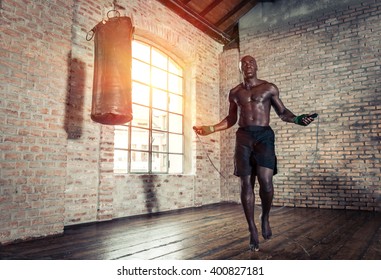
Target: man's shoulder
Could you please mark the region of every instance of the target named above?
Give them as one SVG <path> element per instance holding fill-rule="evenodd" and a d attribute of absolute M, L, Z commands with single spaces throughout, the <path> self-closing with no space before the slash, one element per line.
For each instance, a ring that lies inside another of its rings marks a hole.
<path fill-rule="evenodd" d="M 263 81 L 262 85 L 268 90 L 274 93 L 277 93 L 278 92 L 278 88 L 274 83 L 266 81 L 263 80 Z"/>
<path fill-rule="evenodd" d="M 265 80 L 261 80 L 261 84 L 268 87 L 275 87 L 276 89 L 276 85 L 273 83 Z"/>
<path fill-rule="evenodd" d="M 277 86 L 273 83 L 268 83 L 269 88 L 273 91 L 278 92 L 279 91 Z"/>
<path fill-rule="evenodd" d="M 241 83 L 237 85 L 230 90 L 230 94 L 235 94 L 241 90 L 244 89 L 243 84 Z"/>

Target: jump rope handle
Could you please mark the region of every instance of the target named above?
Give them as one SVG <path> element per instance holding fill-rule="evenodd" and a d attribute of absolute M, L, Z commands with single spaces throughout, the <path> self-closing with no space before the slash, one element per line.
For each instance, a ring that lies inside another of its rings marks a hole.
<path fill-rule="evenodd" d="M 313 114 L 308 117 L 314 118 L 318 117 L 318 114 L 316 113 Z"/>

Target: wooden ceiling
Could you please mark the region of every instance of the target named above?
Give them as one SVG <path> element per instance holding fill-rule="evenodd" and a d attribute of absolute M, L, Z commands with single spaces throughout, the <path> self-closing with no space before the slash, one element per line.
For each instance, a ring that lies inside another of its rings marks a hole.
<path fill-rule="evenodd" d="M 180 16 L 185 19 L 217 41 L 225 45 L 228 45 L 238 40 L 238 23 L 239 19 L 254 7 L 257 3 L 266 1 L 252 0 L 157 0 L 168 8 L 172 10 Z"/>

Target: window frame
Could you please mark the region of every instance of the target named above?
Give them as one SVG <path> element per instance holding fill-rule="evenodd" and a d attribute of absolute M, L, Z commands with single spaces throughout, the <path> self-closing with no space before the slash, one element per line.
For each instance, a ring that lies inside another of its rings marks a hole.
<path fill-rule="evenodd" d="M 184 129 L 185 125 L 185 69 L 177 59 L 167 51 L 152 42 L 140 39 L 134 39 L 134 41 L 149 47 L 150 58 L 149 64 L 145 61 L 132 57 L 133 61 L 142 62 L 149 65 L 149 70 L 150 80 L 148 84 L 141 81 L 132 80 L 132 84 L 138 84 L 149 89 L 149 100 L 148 105 L 132 102 L 132 107 L 141 106 L 148 109 L 148 127 L 141 126 L 134 124 L 134 120 L 124 125 L 116 126 L 114 130 L 121 130 L 127 132 L 127 148 L 116 147 L 116 134 L 114 131 L 114 165 L 113 170 L 115 174 L 184 174 L 185 152 L 185 133 Z M 134 133 L 133 130 L 140 130 L 148 132 L 148 150 L 133 148 L 132 138 Z M 147 154 L 148 158 L 148 163 L 147 170 L 141 171 L 133 170 L 133 155 L 138 155 L 135 153 Z M 164 70 L 167 79 L 165 89 L 161 89 L 153 85 L 152 73 L 152 69 L 160 70 Z M 153 100 L 153 95 L 155 90 L 160 90 L 165 92 L 167 100 L 165 109 L 154 107 Z M 165 135 L 166 151 L 155 151 L 153 143 L 154 140 L 153 135 L 156 133 L 162 133 Z M 153 50 L 166 57 L 166 61 L 167 65 L 165 70 L 157 66 L 153 65 L 152 58 Z M 154 111 L 166 113 L 166 123 L 164 128 L 160 129 L 154 127 Z M 116 167 L 116 151 L 122 151 L 127 153 L 127 166 L 118 170 Z M 182 138 L 181 152 L 174 152 L 170 150 L 170 141 L 171 135 L 176 135 Z M 170 124 L 170 116 L 179 116 L 181 119 L 181 131 L 171 131 Z M 170 97 L 174 98 L 181 97 L 181 112 L 170 111 Z M 171 75 L 181 82 L 181 87 L 179 92 L 170 91 L 169 82 L 169 78 Z M 171 156 L 180 156 L 181 169 L 176 172 L 170 172 L 171 168 Z M 154 157 L 158 156 L 159 160 L 161 157 L 166 161 L 165 170 L 154 171 Z M 178 68 L 180 73 L 176 73 L 170 70 L 170 62 Z"/>

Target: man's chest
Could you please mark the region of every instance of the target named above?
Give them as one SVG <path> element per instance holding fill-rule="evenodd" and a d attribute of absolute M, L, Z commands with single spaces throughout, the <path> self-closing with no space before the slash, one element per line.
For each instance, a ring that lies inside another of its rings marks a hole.
<path fill-rule="evenodd" d="M 255 88 L 251 89 L 244 89 L 236 93 L 235 102 L 240 106 L 245 106 L 249 105 L 270 103 L 271 101 L 271 94 L 266 90 L 258 88 Z M 253 104 L 250 103 L 255 103 Z"/>

